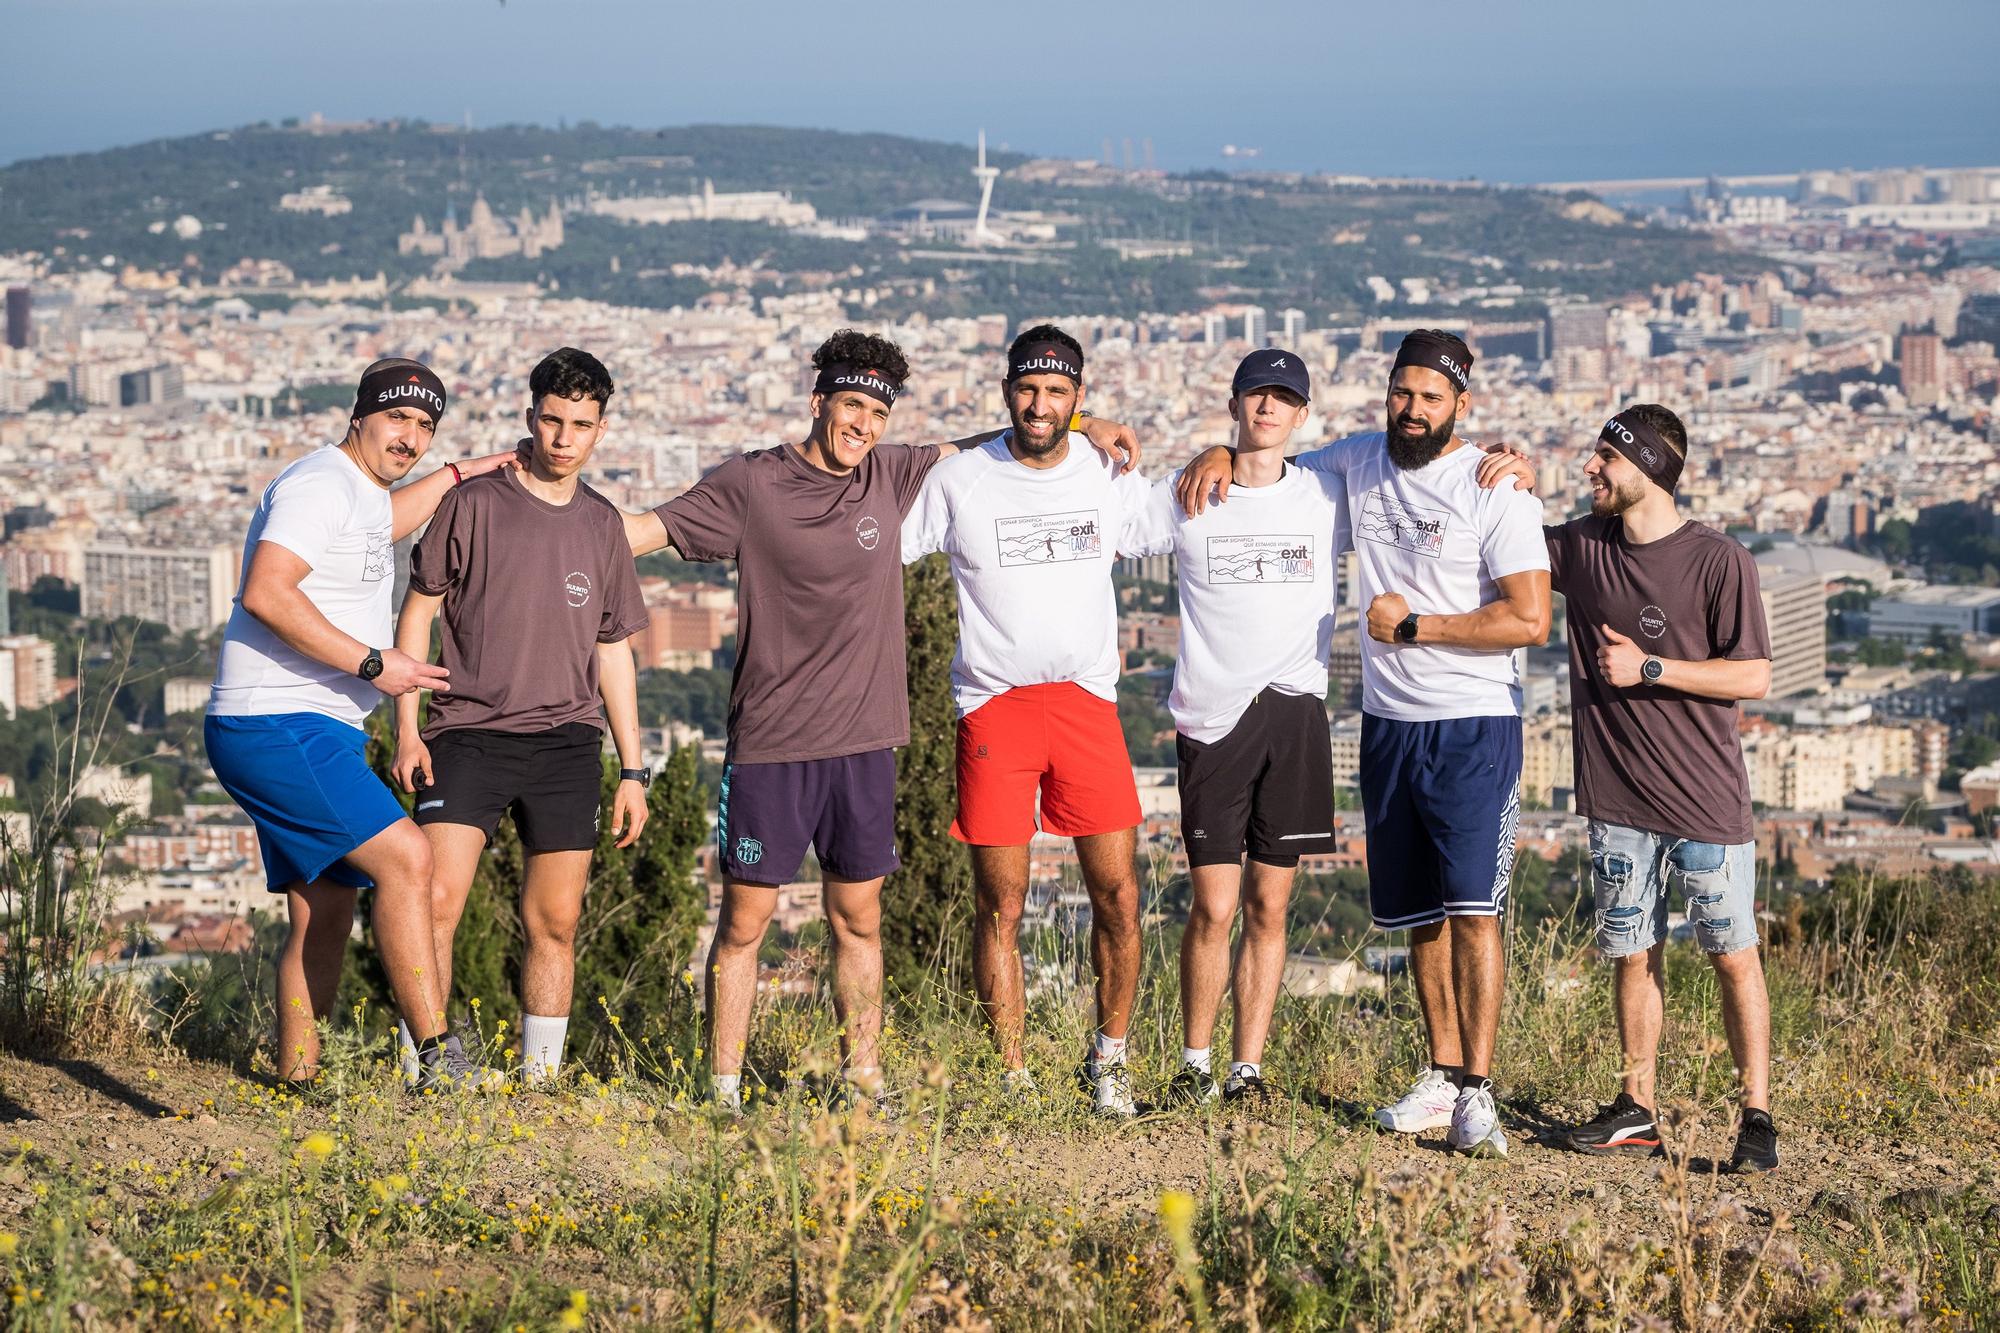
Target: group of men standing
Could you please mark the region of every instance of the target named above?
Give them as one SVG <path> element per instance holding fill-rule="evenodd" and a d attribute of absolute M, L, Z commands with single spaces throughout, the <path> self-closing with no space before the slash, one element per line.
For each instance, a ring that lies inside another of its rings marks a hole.
<path fill-rule="evenodd" d="M 909 740 L 901 564 L 942 551 L 958 588 L 956 837 L 970 845 L 975 888 L 973 974 L 1010 1093 L 1030 1098 L 1019 931 L 1036 831 L 1073 838 L 1089 900 L 1098 1021 L 1078 1075 L 1097 1111 L 1139 1114 L 1125 1050 L 1139 976 L 1138 799 L 1117 713 L 1117 555 L 1175 554 L 1184 622 L 1172 696 L 1193 904 L 1180 955 L 1185 1044 L 1169 1102 L 1271 1096 L 1261 1061 L 1285 959 L 1286 913 L 1299 858 L 1334 845 L 1333 781 L 1324 703 L 1338 555 L 1352 547 L 1366 607 L 1362 773 L 1374 921 L 1407 930 L 1432 1062 L 1378 1122 L 1485 1156 L 1507 1151 L 1490 1085 L 1504 970 L 1499 922 L 1511 873 L 1522 743 L 1514 650 L 1548 636 L 1551 586 L 1569 596 L 1581 809 L 1590 819 L 1601 950 L 1618 962 L 1626 1090 L 1570 1139 L 1583 1151 L 1649 1149 L 1666 886 L 1677 873 L 1719 973 L 1747 1107 L 1737 1164 L 1775 1165 L 1748 822 L 1733 702 L 1763 692 L 1769 652 L 1747 552 L 1673 511 L 1686 434 L 1666 410 L 1641 405 L 1608 422 L 1591 465 L 1593 515 L 1544 530 L 1518 454 L 1468 448 L 1455 432 L 1469 405 L 1470 350 L 1450 335 L 1424 330 L 1401 345 L 1386 394 L 1387 427 L 1287 461 L 1284 448 L 1310 415 L 1311 379 L 1295 353 L 1253 351 L 1229 386 L 1236 441 L 1156 484 L 1139 477 L 1132 432 L 1084 412 L 1084 348 L 1060 328 L 1041 324 L 1014 340 L 1002 380 L 1010 428 L 946 445 L 894 446 L 883 438 L 911 370 L 893 342 L 847 329 L 820 346 L 806 438 L 734 457 L 655 511 L 625 515 L 577 479 L 604 430 L 612 379 L 588 353 L 562 348 L 535 368 L 522 449 L 444 468 L 390 494 L 426 449 L 444 408 L 444 386 L 416 362 L 379 362 L 363 376 L 346 441 L 289 467 L 265 492 L 246 541 L 244 586 L 228 630 L 207 732 L 217 776 L 258 824 L 271 888 L 288 893 L 293 930 L 280 971 L 280 1065 L 293 1078 L 315 1073 L 314 1018 L 327 1016 L 357 885 L 375 883 L 374 918 L 416 1088 L 444 1093 L 493 1081 L 446 1029 L 452 936 L 485 843 L 511 811 L 525 847 L 522 1071 L 540 1081 L 561 1066 L 578 915 L 597 829 L 603 727 L 621 756 L 613 830 L 629 843 L 646 819 L 630 636 L 646 622 L 631 559 L 671 545 L 685 559 L 737 563 L 740 622 L 716 831 L 723 903 L 705 973 L 712 1097 L 739 1111 L 758 956 L 779 892 L 813 851 L 823 876 L 846 1087 L 882 1095 L 880 887 L 895 868 L 895 749 Z M 416 829 L 362 761 L 360 721 L 382 694 L 396 698 L 396 780 L 416 794 Z M 389 543 L 427 521 L 391 648 Z M 1220 1079 L 1209 1049 L 1225 989 L 1234 990 L 1231 1064 Z M 1741 818 L 1717 804 L 1733 771 Z M 442 611 L 442 665 L 425 660 Z"/>

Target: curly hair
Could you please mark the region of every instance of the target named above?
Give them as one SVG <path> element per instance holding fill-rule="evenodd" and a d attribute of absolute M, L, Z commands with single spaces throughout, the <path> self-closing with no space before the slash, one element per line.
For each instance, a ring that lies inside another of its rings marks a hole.
<path fill-rule="evenodd" d="M 1685 460 L 1687 454 L 1687 437 L 1684 425 L 1679 417 L 1669 409 L 1658 404 L 1642 403 L 1627 409 L 1634 417 L 1643 422 L 1657 434 Z"/>
<path fill-rule="evenodd" d="M 902 389 L 911 371 L 906 358 L 898 345 L 887 339 L 850 328 L 837 331 L 816 349 L 811 359 L 814 369 L 822 371 L 834 365 L 849 365 L 876 371 L 898 389 Z"/>
<path fill-rule="evenodd" d="M 531 397 L 535 403 L 550 395 L 571 400 L 594 399 L 602 409 L 616 390 L 608 370 L 595 356 L 576 348 L 565 346 L 547 355 L 532 370 L 529 382 Z"/>

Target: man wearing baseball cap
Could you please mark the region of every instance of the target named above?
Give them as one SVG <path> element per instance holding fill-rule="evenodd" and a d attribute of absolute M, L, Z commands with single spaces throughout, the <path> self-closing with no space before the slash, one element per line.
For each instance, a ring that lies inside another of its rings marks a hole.
<path fill-rule="evenodd" d="M 1756 926 L 1754 833 L 1748 781 L 1738 737 L 1739 700 L 1764 697 L 1770 683 L 1771 649 L 1753 558 L 1739 542 L 1676 511 L 1674 494 L 1687 454 L 1686 430 L 1673 411 L 1638 403 L 1607 421 L 1585 470 L 1592 487 L 1592 513 L 1546 530 L 1554 588 L 1567 597 L 1578 811 L 1587 818 L 1594 883 L 1598 950 L 1616 967 L 1615 1009 L 1623 1051 L 1623 1087 L 1612 1102 L 1567 1135 L 1570 1147 L 1588 1153 L 1657 1152 L 1655 1076 L 1664 1005 L 1664 956 L 1669 890 L 1678 882 L 1694 936 L 1715 967 L 1727 1040 L 1739 1074 L 1743 1111 L 1729 1169 L 1760 1172 L 1777 1166 L 1777 1136 L 1769 1111 L 1770 1016 Z"/>
<path fill-rule="evenodd" d="M 394 543 L 426 523 L 446 493 L 462 481 L 515 463 L 514 451 L 454 464 L 396 488 L 428 450 L 446 403 L 445 386 L 429 368 L 411 359 L 387 359 L 370 364 L 360 381 L 345 440 L 290 464 L 265 490 L 249 525 L 242 562 L 244 573 L 223 642 L 205 724 L 205 746 L 217 779 L 255 824 L 269 888 L 286 896 L 291 928 L 277 965 L 278 1072 L 302 1082 L 318 1074 L 317 1021 L 332 1014 L 358 889 L 373 886 L 372 924 L 396 1007 L 415 1040 L 420 1060 L 419 1092 L 462 1090 L 481 1083 L 480 1073 L 445 1034 L 431 917 L 432 859 L 429 842 L 366 763 L 364 721 L 377 704 L 419 688 L 446 690 L 449 674 L 393 647 Z"/>
<path fill-rule="evenodd" d="M 1234 501 L 1190 518 L 1176 500 L 1176 476 L 1159 481 L 1120 548 L 1132 555 L 1176 555 L 1182 627 L 1170 707 L 1176 723 L 1182 825 L 1193 896 L 1179 955 L 1184 1037 L 1181 1068 L 1168 1086 L 1167 1101 L 1184 1105 L 1267 1096 L 1261 1063 L 1286 957 L 1286 916 L 1301 855 L 1332 850 L 1335 831 L 1330 737 L 1324 703 L 1335 608 L 1334 566 L 1348 539 L 1342 477 L 1286 464 L 1285 447 L 1310 414 L 1310 379 L 1301 357 L 1286 349 L 1262 349 L 1245 356 L 1233 378 L 1228 409 L 1237 426 L 1232 471 Z M 1213 1072 L 1210 1045 L 1225 986 L 1234 992 L 1231 1064 L 1220 1083 Z M 1240 905 L 1244 925 L 1232 968 L 1228 936 Z"/>

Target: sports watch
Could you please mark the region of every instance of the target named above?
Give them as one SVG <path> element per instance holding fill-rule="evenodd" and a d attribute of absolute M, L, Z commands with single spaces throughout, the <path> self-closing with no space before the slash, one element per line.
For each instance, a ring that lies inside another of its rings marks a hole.
<path fill-rule="evenodd" d="M 1640 673 L 1645 683 L 1656 684 L 1661 680 L 1664 670 L 1663 662 L 1656 657 L 1647 656 L 1642 664 Z"/>
<path fill-rule="evenodd" d="M 384 665 L 381 650 L 372 647 L 357 669 L 356 674 L 360 679 L 373 682 L 383 673 Z"/>
<path fill-rule="evenodd" d="M 621 768 L 619 772 L 620 781 L 634 781 L 639 783 L 643 789 L 649 789 L 652 776 L 652 770 L 645 768 Z"/>
<path fill-rule="evenodd" d="M 1408 643 L 1416 642 L 1418 623 L 1418 616 L 1412 612 L 1398 623 L 1395 630 L 1395 636 L 1398 641 Z"/>

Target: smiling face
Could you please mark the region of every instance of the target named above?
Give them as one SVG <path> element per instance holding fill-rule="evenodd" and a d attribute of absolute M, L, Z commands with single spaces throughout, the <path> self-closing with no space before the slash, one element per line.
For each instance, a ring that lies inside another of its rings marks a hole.
<path fill-rule="evenodd" d="M 859 466 L 885 434 L 890 412 L 889 406 L 869 394 L 853 391 L 812 395 L 811 409 L 815 425 L 807 444 L 808 458 L 823 470 L 837 474 L 850 471 Z"/>
<path fill-rule="evenodd" d="M 1230 412 L 1238 424 L 1236 446 L 1239 451 L 1261 451 L 1284 448 L 1293 433 L 1304 424 L 1310 413 L 1309 403 L 1294 392 L 1282 386 L 1272 385 L 1251 389 L 1230 400 Z"/>
<path fill-rule="evenodd" d="M 435 420 L 430 413 L 414 407 L 399 406 L 352 420 L 346 447 L 355 461 L 385 489 L 406 477 L 429 448 L 435 432 Z"/>
<path fill-rule="evenodd" d="M 531 461 L 535 472 L 548 480 L 562 480 L 575 475 L 583 468 L 603 435 L 605 427 L 604 409 L 593 397 L 565 398 L 552 394 L 544 394 L 527 413 L 527 423 L 532 442 Z"/>
<path fill-rule="evenodd" d="M 1448 446 L 1468 399 L 1445 374 L 1429 367 L 1406 365 L 1397 369 L 1391 378 L 1385 404 L 1387 442 L 1392 461 L 1405 470 L 1419 468 L 1438 458 Z"/>
<path fill-rule="evenodd" d="M 1050 372 L 1030 374 L 1002 383 L 1013 430 L 1012 444 L 1017 453 L 1028 460 L 1053 457 L 1066 447 L 1069 419 L 1082 405 L 1083 393 L 1080 384 L 1063 374 Z"/>
<path fill-rule="evenodd" d="M 1592 513 L 1599 516 L 1611 516 L 1622 514 L 1645 498 L 1649 480 L 1639 468 L 1609 444 L 1600 440 L 1584 470 L 1591 483 Z"/>

